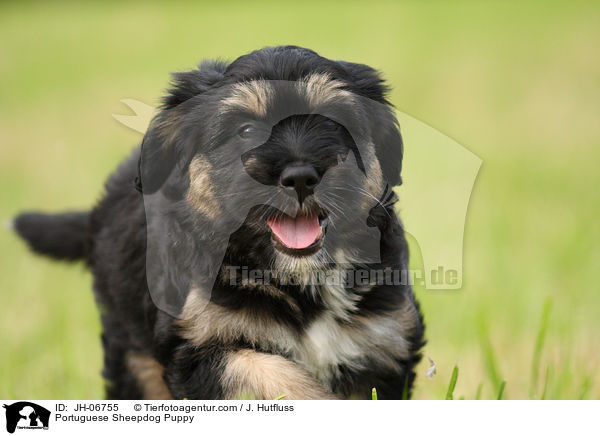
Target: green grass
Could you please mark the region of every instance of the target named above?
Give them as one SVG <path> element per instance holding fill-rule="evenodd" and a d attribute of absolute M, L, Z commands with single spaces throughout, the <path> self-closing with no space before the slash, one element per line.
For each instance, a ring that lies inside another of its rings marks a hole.
<path fill-rule="evenodd" d="M 427 358 L 419 365 L 414 399 L 444 399 L 455 363 L 461 372 L 452 397 L 496 399 L 505 380 L 504 399 L 544 398 L 549 399 L 600 398 L 599 362 L 600 296 L 597 284 L 600 234 L 598 197 L 600 149 L 600 60 L 598 53 L 600 6 L 597 2 L 422 2 L 266 3 L 140 3 L 127 1 L 103 3 L 1 2 L 0 16 L 0 222 L 23 209 L 61 210 L 90 207 L 99 197 L 105 177 L 141 138 L 112 119 L 111 114 L 128 112 L 119 101 L 129 97 L 154 105 L 167 85 L 169 71 L 188 69 L 205 56 L 231 59 L 261 46 L 288 43 L 308 46 L 329 57 L 367 63 L 383 71 L 393 88 L 390 99 L 400 110 L 423 121 L 468 148 L 483 160 L 470 202 L 464 236 L 464 287 L 457 291 L 430 291 L 415 287 L 426 319 L 428 344 L 423 352 L 437 363 L 437 374 L 431 381 L 422 375 L 428 367 Z M 100 330 L 88 274 L 79 266 L 59 265 L 31 256 L 11 232 L 0 232 L 0 398 L 98 398 L 102 397 Z M 410 240 L 412 266 L 421 266 L 419 243 Z M 412 152 L 420 145 L 406 142 L 405 168 L 410 168 Z M 426 218 L 432 223 L 445 217 L 442 210 Z"/>
<path fill-rule="evenodd" d="M 506 380 L 503 380 L 500 385 L 497 397 L 496 399 L 498 400 L 502 400 L 506 386 Z"/>
<path fill-rule="evenodd" d="M 454 391 L 456 386 L 457 381 L 459 372 L 458 367 L 456 364 L 453 369 L 447 392 L 445 398 L 447 400 L 453 400 Z"/>
<path fill-rule="evenodd" d="M 541 357 L 547 331 L 549 320 L 550 312 L 553 300 L 547 299 L 544 305 L 539 330 L 537 336 L 532 360 L 530 397 L 535 398 L 536 396 L 538 385 L 538 377 Z M 544 386 L 542 397 L 545 397 L 549 373 L 547 368 Z"/>
<path fill-rule="evenodd" d="M 474 399 L 476 400 L 480 400 L 481 398 L 482 391 L 483 387 L 483 383 L 479 383 Z"/>

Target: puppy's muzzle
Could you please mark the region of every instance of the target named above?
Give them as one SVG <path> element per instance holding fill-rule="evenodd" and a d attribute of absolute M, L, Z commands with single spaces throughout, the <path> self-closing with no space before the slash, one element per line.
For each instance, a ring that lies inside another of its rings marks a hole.
<path fill-rule="evenodd" d="M 309 165 L 303 165 L 301 166 L 287 166 L 282 172 L 280 178 L 280 186 L 289 193 L 296 193 L 300 207 L 302 207 L 302 203 L 308 196 L 313 194 L 316 187 L 320 181 L 319 175 L 314 167 Z"/>

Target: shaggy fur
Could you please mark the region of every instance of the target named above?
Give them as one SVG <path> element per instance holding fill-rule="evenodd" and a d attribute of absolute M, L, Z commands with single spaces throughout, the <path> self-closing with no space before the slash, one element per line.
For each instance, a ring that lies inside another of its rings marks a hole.
<path fill-rule="evenodd" d="M 409 397 L 425 329 L 410 284 L 383 284 L 376 282 L 354 287 L 325 283 L 314 285 L 307 280 L 320 271 L 339 273 L 344 269 L 407 271 L 408 253 L 402 226 L 393 208 L 395 199 L 390 187 L 400 183 L 402 144 L 396 120 L 386 98 L 386 88 L 377 72 L 368 66 L 326 59 L 307 49 L 288 46 L 257 50 L 230 63 L 210 61 L 189 72 L 175 74 L 173 85 L 142 143 L 108 180 L 104 197 L 92 211 L 57 215 L 21 214 L 14 226 L 34 251 L 60 259 L 84 259 L 94 275 L 94 289 L 103 324 L 104 371 L 109 399 L 169 398 L 230 399 L 245 395 L 268 400 L 283 394 L 292 399 L 369 398 L 373 386 L 382 400 Z M 319 215 L 319 223 L 329 232 L 322 245 L 303 250 L 287 250 L 274 240 L 265 220 L 305 213 Z M 299 162 L 309 168 L 326 188 L 292 196 L 280 195 L 282 172 Z M 231 277 L 232 266 L 274 270 L 277 276 L 268 283 L 244 282 Z M 380 259 L 367 265 L 356 258 L 366 230 L 377 230 Z M 243 177 L 249 177 L 278 196 L 279 206 L 239 188 Z M 354 158 L 359 175 L 345 188 L 343 162 Z M 149 219 L 149 204 L 157 197 L 164 213 Z M 199 266 L 216 252 L 217 266 L 199 273 Z M 157 263 L 150 259 L 154 243 L 159 245 Z M 296 283 L 282 279 L 294 274 L 301 278 Z M 233 219 L 237 211 L 245 212 L 238 222 Z M 337 239 L 332 235 L 336 229 L 343 229 Z"/>

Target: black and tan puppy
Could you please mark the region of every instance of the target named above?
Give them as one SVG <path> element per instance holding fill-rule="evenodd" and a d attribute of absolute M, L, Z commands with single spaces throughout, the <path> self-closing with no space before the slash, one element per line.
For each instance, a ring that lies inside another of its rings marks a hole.
<path fill-rule="evenodd" d="M 15 228 L 35 251 L 60 259 L 84 259 L 91 268 L 103 325 L 104 367 L 108 398 L 234 399 L 243 396 L 269 400 L 285 394 L 288 399 L 368 398 L 374 386 L 382 399 L 399 399 L 409 396 L 423 340 L 423 323 L 407 277 L 408 254 L 403 229 L 393 207 L 396 198 L 390 188 L 400 183 L 402 143 L 396 120 L 386 98 L 386 88 L 376 71 L 364 65 L 328 60 L 307 49 L 290 46 L 261 49 L 230 62 L 204 62 L 194 71 L 178 73 L 159 113 L 149 127 L 142 144 L 107 181 L 105 198 L 90 212 L 52 215 L 25 213 L 16 218 Z"/>

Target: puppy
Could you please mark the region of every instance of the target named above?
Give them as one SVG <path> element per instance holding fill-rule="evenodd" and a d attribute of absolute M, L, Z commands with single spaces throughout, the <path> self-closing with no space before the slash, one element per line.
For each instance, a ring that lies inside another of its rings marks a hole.
<path fill-rule="evenodd" d="M 409 398 L 425 328 L 407 276 L 408 254 L 403 228 L 394 210 L 395 196 L 391 188 L 401 182 L 402 142 L 395 116 L 386 97 L 386 87 L 376 71 L 364 65 L 326 59 L 308 49 L 286 46 L 260 49 L 231 62 L 207 61 L 191 72 L 177 73 L 160 110 L 139 146 L 108 180 L 104 197 L 92 211 L 55 214 L 23 213 L 15 219 L 15 229 L 36 252 L 64 260 L 84 259 L 93 273 L 95 294 L 101 313 L 106 394 L 109 399 L 224 399 L 249 398 L 326 399 L 369 398 L 374 387 L 382 399 Z"/>

